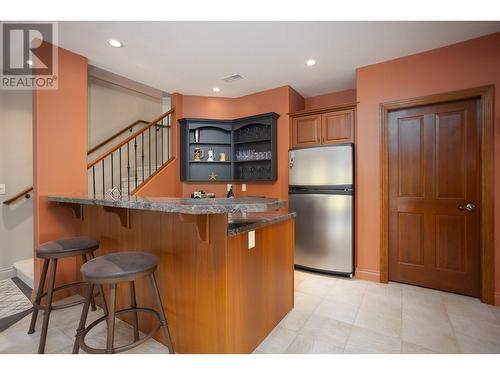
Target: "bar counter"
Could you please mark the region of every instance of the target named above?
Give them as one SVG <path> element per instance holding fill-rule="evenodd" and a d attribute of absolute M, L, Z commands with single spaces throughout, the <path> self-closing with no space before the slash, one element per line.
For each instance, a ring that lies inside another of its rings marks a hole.
<path fill-rule="evenodd" d="M 157 278 L 172 336 L 175 351 L 179 353 L 251 353 L 293 307 L 294 227 L 294 213 L 282 212 L 287 202 L 270 198 L 197 199 L 91 196 L 47 196 L 53 210 L 72 209 L 78 222 L 79 235 L 93 236 L 102 242 L 97 255 L 121 251 L 145 251 L 159 256 Z M 137 284 L 138 304 L 153 307 L 153 298 L 146 282 L 139 280 Z M 128 286 L 118 287 L 117 309 L 129 307 Z M 146 317 L 140 317 L 140 330 L 147 333 L 154 322 Z M 250 244 L 249 231 L 255 231 L 255 247 Z M 154 337 L 164 343 L 161 332 Z M 78 278 L 78 266 L 75 272 Z"/>

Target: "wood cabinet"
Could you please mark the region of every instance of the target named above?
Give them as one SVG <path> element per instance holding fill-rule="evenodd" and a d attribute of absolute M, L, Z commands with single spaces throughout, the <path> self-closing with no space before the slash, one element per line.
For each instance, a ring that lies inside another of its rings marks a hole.
<path fill-rule="evenodd" d="M 331 107 L 315 110 L 298 112 L 290 114 L 291 118 L 291 127 L 292 139 L 291 144 L 292 148 L 313 147 L 321 145 L 325 145 L 343 143 L 354 143 L 355 121 L 355 104 Z"/>

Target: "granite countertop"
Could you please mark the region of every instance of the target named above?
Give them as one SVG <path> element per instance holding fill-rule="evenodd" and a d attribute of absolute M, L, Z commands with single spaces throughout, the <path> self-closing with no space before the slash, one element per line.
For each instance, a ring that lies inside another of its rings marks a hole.
<path fill-rule="evenodd" d="M 254 198 L 250 197 L 238 198 L 216 198 L 200 199 L 157 197 L 159 198 L 130 196 L 115 197 L 99 195 L 93 196 L 54 196 L 47 196 L 48 202 L 59 202 L 124 208 L 154 211 L 169 212 L 189 214 L 211 214 L 230 213 L 253 212 L 263 212 L 275 210 L 282 208 L 286 206 L 286 202 L 275 198 Z"/>
<path fill-rule="evenodd" d="M 255 212 L 251 213 L 230 214 L 228 217 L 228 231 L 227 229 L 228 236 L 233 236 L 253 230 L 281 222 L 285 221 L 296 216 L 295 212 Z"/>

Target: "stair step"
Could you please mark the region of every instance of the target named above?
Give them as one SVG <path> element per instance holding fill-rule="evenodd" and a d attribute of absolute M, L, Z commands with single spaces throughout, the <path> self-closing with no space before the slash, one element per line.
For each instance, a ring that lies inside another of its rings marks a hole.
<path fill-rule="evenodd" d="M 21 260 L 14 263 L 13 266 L 16 271 L 16 276 L 20 279 L 26 284 L 33 289 L 34 287 L 34 258 L 28 258 L 30 259 Z"/>

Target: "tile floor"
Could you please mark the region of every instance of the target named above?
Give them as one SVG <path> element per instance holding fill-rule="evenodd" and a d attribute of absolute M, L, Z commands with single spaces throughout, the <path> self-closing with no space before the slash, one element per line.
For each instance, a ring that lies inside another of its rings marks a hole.
<path fill-rule="evenodd" d="M 382 284 L 358 280 L 330 277 L 295 271 L 295 307 L 259 346 L 254 353 L 500 353 L 500 308 L 486 305 L 473 298 L 396 283 Z M 75 331 L 81 309 L 80 305 L 73 308 L 53 311 L 47 344 L 47 353 L 71 353 Z M 0 353 L 36 353 L 39 336 L 40 318 L 36 334 L 26 335 L 30 320 L 29 315 L 0 334 Z M 128 353 L 167 353 L 167 348 L 151 339 Z M 123 322 L 117 322 L 117 345 L 126 343 L 131 337 L 131 327 Z M 99 329 L 89 335 L 88 344 L 102 347 L 105 342 L 105 324 L 101 324 Z M 103 312 L 99 311 L 89 313 L 89 320 L 93 320 Z"/>
<path fill-rule="evenodd" d="M 500 308 L 487 305 L 474 298 L 397 283 L 383 284 L 359 280 L 331 277 L 295 271 L 295 308 L 286 316 L 257 349 L 255 353 L 500 353 Z"/>

